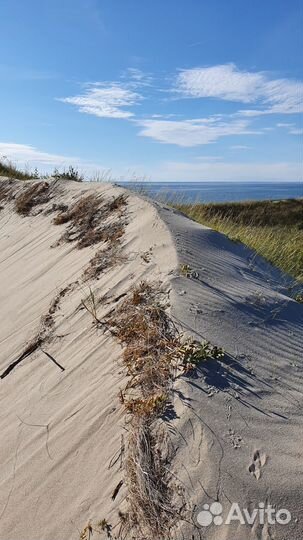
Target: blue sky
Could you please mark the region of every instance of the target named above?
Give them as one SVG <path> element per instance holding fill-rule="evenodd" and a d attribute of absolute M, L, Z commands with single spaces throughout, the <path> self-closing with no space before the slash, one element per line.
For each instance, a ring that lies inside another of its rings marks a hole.
<path fill-rule="evenodd" d="M 0 156 L 6 156 L 18 164 L 47 171 L 56 166 L 62 167 L 74 164 L 91 176 L 98 170 L 110 170 L 113 178 L 143 177 L 156 181 L 191 180 L 302 180 L 302 110 L 303 106 L 302 23 L 302 0 L 253 0 L 54 0 L 0 0 L 0 34 L 1 44 L 0 67 Z"/>

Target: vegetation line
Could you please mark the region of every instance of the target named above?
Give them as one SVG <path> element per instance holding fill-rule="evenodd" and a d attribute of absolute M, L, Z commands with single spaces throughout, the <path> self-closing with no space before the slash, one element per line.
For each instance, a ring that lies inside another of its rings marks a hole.
<path fill-rule="evenodd" d="M 299 282 L 303 282 L 303 199 L 291 199 L 280 201 L 255 201 L 234 203 L 190 204 L 176 202 L 172 205 L 196 221 L 225 234 L 234 241 L 241 241 L 276 266 L 293 277 Z"/>

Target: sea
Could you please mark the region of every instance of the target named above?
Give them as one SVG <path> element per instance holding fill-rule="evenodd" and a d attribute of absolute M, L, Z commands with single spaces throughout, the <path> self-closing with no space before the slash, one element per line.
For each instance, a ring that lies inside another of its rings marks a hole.
<path fill-rule="evenodd" d="M 191 203 L 196 202 L 206 203 L 211 202 L 226 202 L 247 201 L 270 200 L 278 200 L 299 198 L 303 198 L 303 182 L 227 182 L 219 181 L 204 182 L 137 182 L 121 182 L 120 186 L 126 186 L 136 191 L 142 192 L 151 197 L 155 198 L 168 202 L 187 202 Z"/>

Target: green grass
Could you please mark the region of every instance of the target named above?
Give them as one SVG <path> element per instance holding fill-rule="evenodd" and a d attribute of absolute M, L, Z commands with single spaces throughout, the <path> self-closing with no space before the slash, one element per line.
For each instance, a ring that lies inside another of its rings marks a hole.
<path fill-rule="evenodd" d="M 33 179 L 37 178 L 37 174 L 36 171 L 33 173 L 28 173 L 28 172 L 17 169 L 10 161 L 6 160 L 2 159 L 4 160 L 0 160 L 0 176 L 2 176 L 14 179 L 24 180 Z"/>
<path fill-rule="evenodd" d="M 68 169 L 64 169 L 61 173 L 56 167 L 51 175 L 41 175 L 36 168 L 33 173 L 18 169 L 15 165 L 6 158 L 2 158 L 0 161 L 0 176 L 7 177 L 13 179 L 26 180 L 52 177 L 58 180 L 71 180 L 81 182 L 84 180 L 83 175 L 74 167 L 70 165 Z"/>
<path fill-rule="evenodd" d="M 281 201 L 266 201 L 231 203 L 194 204 L 172 204 L 177 208 L 194 220 L 225 234 L 233 240 L 242 242 L 256 251 L 270 262 L 303 283 L 303 199 L 292 199 Z"/>
<path fill-rule="evenodd" d="M 64 169 L 63 172 L 58 172 L 60 171 L 56 168 L 55 168 L 51 176 L 57 179 L 58 180 L 72 180 L 77 182 L 81 182 L 84 180 L 83 175 L 79 173 L 79 172 L 75 167 L 71 166 L 70 165 L 68 169 Z"/>

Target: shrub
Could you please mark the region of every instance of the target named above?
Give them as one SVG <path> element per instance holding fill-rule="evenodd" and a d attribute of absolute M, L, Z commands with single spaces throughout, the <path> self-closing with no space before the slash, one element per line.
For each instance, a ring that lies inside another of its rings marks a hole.
<path fill-rule="evenodd" d="M 52 175 L 55 179 L 60 180 L 69 180 L 78 182 L 82 182 L 84 179 L 83 175 L 79 173 L 79 171 L 72 166 L 68 166 L 70 167 L 66 170 L 65 168 L 61 173 L 56 167 Z"/>

